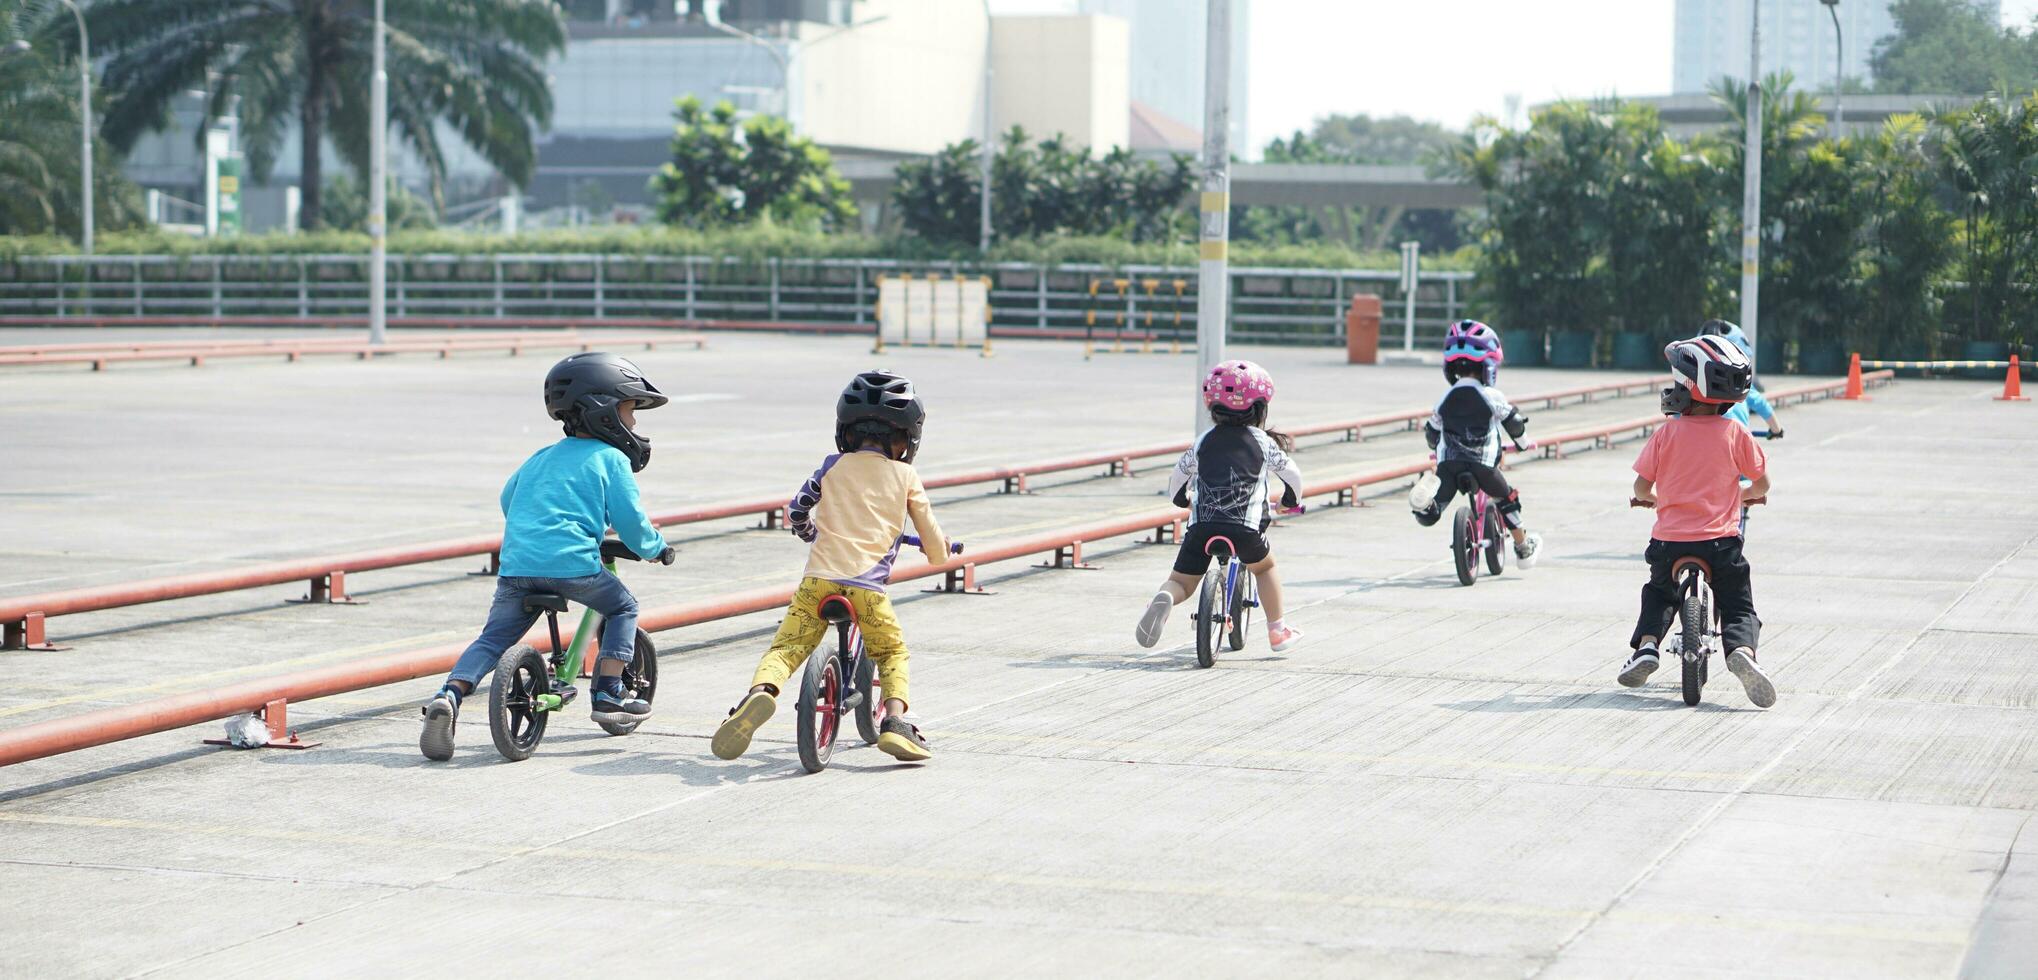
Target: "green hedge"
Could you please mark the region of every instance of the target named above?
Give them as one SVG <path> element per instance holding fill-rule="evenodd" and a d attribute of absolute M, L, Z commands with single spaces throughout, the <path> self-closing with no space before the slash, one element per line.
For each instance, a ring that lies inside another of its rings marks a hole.
<path fill-rule="evenodd" d="M 772 228 L 751 228 L 710 232 L 643 226 L 612 226 L 590 229 L 563 229 L 508 235 L 436 230 L 393 233 L 390 242 L 391 254 L 589 254 L 730 256 L 753 260 L 773 258 L 888 258 L 915 261 L 976 261 L 976 250 L 939 247 L 910 236 L 827 235 Z M 228 238 L 201 238 L 150 231 L 112 233 L 99 237 L 96 250 L 102 255 L 245 256 L 366 253 L 369 241 L 364 234 L 330 231 L 297 235 L 276 233 Z M 1008 241 L 993 245 L 991 261 L 1051 264 L 1154 265 L 1190 266 L 1196 263 L 1195 243 L 1137 244 L 1103 236 Z M 1260 246 L 1234 242 L 1231 251 L 1233 265 L 1294 268 L 1398 269 L 1399 253 L 1361 252 L 1337 245 Z M 25 256 L 75 255 L 77 246 L 66 238 L 0 236 L 0 261 Z M 1426 270 L 1464 270 L 1472 268 L 1473 253 L 1468 250 L 1423 259 Z"/>

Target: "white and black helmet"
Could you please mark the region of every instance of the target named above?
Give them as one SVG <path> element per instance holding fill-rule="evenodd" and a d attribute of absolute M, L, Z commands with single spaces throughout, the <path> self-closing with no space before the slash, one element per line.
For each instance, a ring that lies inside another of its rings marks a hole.
<path fill-rule="evenodd" d="M 634 473 L 645 468 L 651 453 L 650 441 L 624 425 L 617 410 L 626 402 L 634 403 L 638 409 L 651 409 L 665 405 L 669 399 L 652 384 L 632 361 L 608 352 L 586 352 L 568 356 L 550 369 L 544 383 L 544 397 L 549 416 L 562 422 L 568 436 L 591 436 L 622 451 L 628 458 Z"/>
<path fill-rule="evenodd" d="M 836 446 L 841 453 L 854 452 L 865 439 L 888 441 L 895 437 L 903 437 L 908 444 L 902 461 L 912 462 L 919 448 L 926 415 L 925 405 L 918 397 L 910 380 L 886 370 L 879 369 L 860 373 L 846 386 L 837 402 Z"/>
<path fill-rule="evenodd" d="M 1667 344 L 1664 353 L 1670 365 L 1673 384 L 1662 392 L 1662 409 L 1667 414 L 1684 414 L 1695 403 L 1733 405 L 1747 397 L 1752 387 L 1753 369 L 1746 355 L 1725 337 L 1704 335 Z"/>

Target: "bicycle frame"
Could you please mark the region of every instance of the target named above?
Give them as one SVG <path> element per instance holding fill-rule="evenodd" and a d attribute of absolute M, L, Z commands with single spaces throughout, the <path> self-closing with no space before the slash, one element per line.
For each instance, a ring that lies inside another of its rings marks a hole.
<path fill-rule="evenodd" d="M 1702 622 L 1700 626 L 1701 646 L 1698 651 L 1680 650 L 1680 654 L 1687 660 L 1704 660 L 1712 651 L 1713 642 L 1722 635 L 1709 576 L 1696 564 L 1685 564 L 1678 573 L 1677 592 L 1680 600 L 1696 595 L 1700 602 Z"/>
<path fill-rule="evenodd" d="M 556 613 L 547 613 L 546 617 L 553 645 L 552 662 L 555 686 L 571 687 L 580 674 L 588 650 L 604 621 L 604 616 L 592 609 L 585 609 L 569 645 L 561 646 Z M 555 711 L 565 706 L 568 699 L 559 693 L 546 693 L 536 697 L 536 707 L 543 711 Z M 603 561 L 603 567 L 607 574 L 616 574 L 616 566 L 613 559 Z"/>

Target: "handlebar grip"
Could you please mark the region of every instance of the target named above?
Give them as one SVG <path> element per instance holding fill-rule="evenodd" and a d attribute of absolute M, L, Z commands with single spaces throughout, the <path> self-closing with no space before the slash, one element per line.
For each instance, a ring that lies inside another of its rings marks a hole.
<path fill-rule="evenodd" d="M 949 551 L 950 555 L 961 555 L 964 551 L 964 544 L 959 541 L 950 542 Z"/>
<path fill-rule="evenodd" d="M 1630 508 L 1654 509 L 1655 505 L 1653 501 L 1645 501 L 1631 496 L 1629 504 Z"/>
<path fill-rule="evenodd" d="M 618 539 L 604 538 L 600 546 L 600 555 L 604 561 L 622 560 L 635 561 L 645 560 Z"/>
<path fill-rule="evenodd" d="M 1743 504 L 1747 506 L 1764 505 L 1768 502 L 1765 494 L 1764 496 L 1744 500 Z"/>

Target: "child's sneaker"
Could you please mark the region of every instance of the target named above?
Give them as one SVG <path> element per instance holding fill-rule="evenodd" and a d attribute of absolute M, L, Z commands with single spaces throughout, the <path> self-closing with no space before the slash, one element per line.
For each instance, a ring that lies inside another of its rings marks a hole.
<path fill-rule="evenodd" d="M 1419 515 L 1434 511 L 1437 493 L 1441 486 L 1441 480 L 1433 470 L 1419 475 L 1411 487 L 1408 496 L 1410 510 Z"/>
<path fill-rule="evenodd" d="M 1726 661 L 1728 669 L 1742 682 L 1745 692 L 1751 703 L 1762 708 L 1772 707 L 1777 699 L 1773 684 L 1757 663 L 1754 652 L 1746 647 L 1739 647 L 1729 654 Z"/>
<path fill-rule="evenodd" d="M 1159 640 L 1174 604 L 1172 596 L 1164 591 L 1155 594 L 1140 618 L 1136 631 L 1136 639 L 1141 647 L 1150 648 L 1155 646 Z"/>
<path fill-rule="evenodd" d="M 876 746 L 882 751 L 902 761 L 917 762 L 931 758 L 931 753 L 924 738 L 915 726 L 896 716 L 887 716 L 880 726 L 881 736 Z"/>
<path fill-rule="evenodd" d="M 591 701 L 591 718 L 598 722 L 625 723 L 642 721 L 652 713 L 651 703 L 628 693 L 623 686 L 622 677 L 597 679 Z"/>
<path fill-rule="evenodd" d="M 1645 685 L 1649 677 L 1660 665 L 1659 653 L 1655 646 L 1647 645 L 1633 651 L 1618 675 L 1618 681 L 1623 687 L 1638 688 Z"/>
<path fill-rule="evenodd" d="M 747 749 L 756 730 L 774 714 L 776 703 L 775 697 L 767 692 L 759 691 L 748 694 L 736 708 L 731 709 L 729 716 L 718 728 L 711 741 L 712 752 L 719 759 L 732 760 L 741 756 Z"/>
<path fill-rule="evenodd" d="M 431 761 L 447 761 L 454 755 L 454 727 L 457 717 L 461 696 L 452 688 L 444 687 L 421 709 L 424 720 L 419 744 L 422 754 Z"/>
<path fill-rule="evenodd" d="M 1515 554 L 1520 568 L 1525 569 L 1533 568 L 1537 562 L 1543 545 L 1542 535 L 1532 532 L 1527 535 L 1523 541 L 1515 545 Z"/>
<path fill-rule="evenodd" d="M 1299 642 L 1303 635 L 1301 630 L 1288 626 L 1284 623 L 1270 624 L 1268 633 L 1270 647 L 1274 653 L 1284 652 L 1292 648 Z"/>

